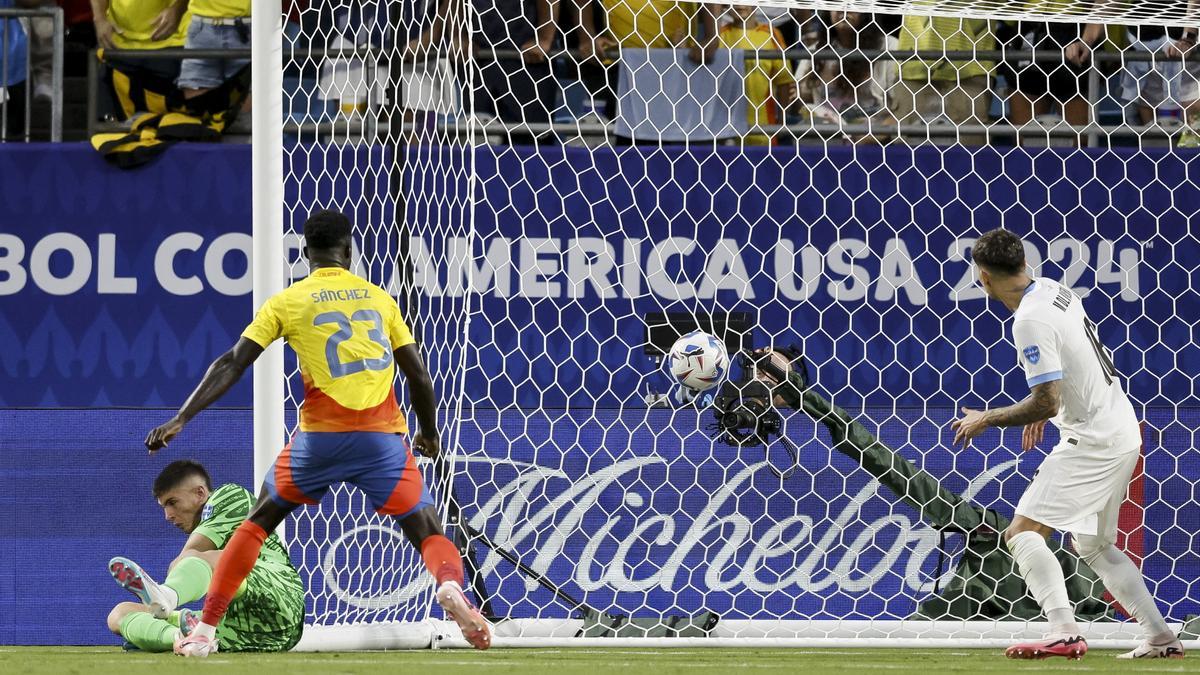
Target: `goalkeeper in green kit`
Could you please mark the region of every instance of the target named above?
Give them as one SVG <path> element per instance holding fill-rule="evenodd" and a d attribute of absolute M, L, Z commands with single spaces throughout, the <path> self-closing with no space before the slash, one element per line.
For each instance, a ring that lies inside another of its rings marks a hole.
<path fill-rule="evenodd" d="M 167 465 L 154 481 L 153 492 L 168 521 L 189 535 L 163 582 L 157 584 L 138 564 L 125 557 L 112 558 L 108 569 L 119 585 L 137 596 L 139 602 L 121 602 L 108 615 L 108 628 L 142 651 L 171 652 L 177 635 L 186 636 L 200 620 L 200 614 L 189 609 L 169 610 L 204 597 L 223 548 L 237 527 L 245 520 L 255 501 L 250 492 L 235 484 L 226 484 L 213 491 L 208 471 L 196 461 L 180 460 Z M 305 611 L 305 589 L 279 538 L 273 533 L 266 540 L 254 568 L 237 593 L 217 631 L 223 651 L 274 652 L 290 650 L 301 638 Z"/>
<path fill-rule="evenodd" d="M 729 381 L 714 405 L 719 411 L 731 409 L 740 401 L 757 400 L 761 410 L 774 406 L 801 410 L 829 431 L 831 448 L 858 463 L 898 500 L 916 510 L 924 524 L 943 533 L 961 534 L 966 540 L 950 581 L 933 595 L 921 601 L 911 619 L 986 620 L 990 619 L 1027 621 L 1041 616 L 1041 608 L 1028 592 L 1001 537 L 1011 520 L 992 509 L 977 505 L 941 485 L 939 480 L 883 443 L 854 417 L 814 390 L 798 351 L 759 349 L 752 353 L 756 365 L 738 381 Z M 1066 580 L 1066 589 L 1076 616 L 1088 620 L 1112 620 L 1110 605 L 1103 599 L 1104 587 L 1094 571 L 1072 550 L 1053 540 L 1047 543 Z M 1031 448 L 1040 438 L 1023 437 L 1024 450 Z"/>

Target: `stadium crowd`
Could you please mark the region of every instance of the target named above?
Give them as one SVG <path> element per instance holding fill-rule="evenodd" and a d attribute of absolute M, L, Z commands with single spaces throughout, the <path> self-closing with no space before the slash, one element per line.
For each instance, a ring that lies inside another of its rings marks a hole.
<path fill-rule="evenodd" d="M 384 59 L 296 56 L 289 68 L 293 119 L 360 114 L 389 100 L 410 130 L 462 118 L 467 107 L 503 142 L 562 141 L 565 125 L 592 124 L 605 142 L 626 143 L 728 140 L 756 144 L 795 142 L 816 125 L 836 129 L 825 135 L 851 142 L 902 138 L 982 145 L 1001 125 L 1043 130 L 1065 124 L 1078 130 L 1097 120 L 1109 101 L 1109 123 L 1171 127 L 1180 146 L 1200 145 L 1188 122 L 1198 110 L 1200 59 L 1193 57 L 1197 30 L 1191 27 L 1121 26 L 780 9 L 658 0 L 475 0 L 469 21 L 463 4 L 446 0 L 287 1 L 289 45 L 297 50 L 375 47 Z M 0 6 L 63 5 L 67 17 L 67 44 L 77 49 L 157 50 L 172 48 L 249 49 L 251 0 L 0 0 Z M 128 59 L 116 52 L 104 58 L 108 69 L 156 88 L 176 87 L 186 99 L 228 82 L 247 62 L 244 58 Z M 7 20 L 11 68 L 6 81 L 11 101 L 25 95 L 23 57 L 30 55 L 34 97 L 48 98 L 44 20 Z M 127 120 L 140 104 L 117 96 L 100 114 Z M 1153 60 L 1096 59 L 1095 54 L 1154 53 Z M 663 118 L 699 120 L 688 129 L 662 129 Z M 708 68 L 712 90 L 696 89 Z"/>

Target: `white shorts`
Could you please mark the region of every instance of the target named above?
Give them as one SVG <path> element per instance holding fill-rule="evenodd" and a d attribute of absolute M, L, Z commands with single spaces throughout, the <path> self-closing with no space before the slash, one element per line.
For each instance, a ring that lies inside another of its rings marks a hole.
<path fill-rule="evenodd" d="M 452 72 L 447 58 L 421 62 L 404 64 L 400 77 L 399 95 L 402 107 L 407 109 L 429 111 L 445 115 L 458 114 L 461 110 L 458 101 L 460 87 Z"/>
<path fill-rule="evenodd" d="M 1125 500 L 1130 480 L 1140 455 L 1136 447 L 1131 451 L 1114 453 L 1112 447 L 1098 448 L 1064 440 L 1043 461 L 1017 505 L 1015 513 L 1057 530 L 1081 535 L 1100 536 L 1115 542 L 1120 508 Z"/>
<path fill-rule="evenodd" d="M 1123 100 L 1135 102 L 1154 108 L 1165 106 L 1182 107 L 1200 98 L 1200 64 L 1190 55 L 1184 66 L 1179 59 L 1167 59 L 1160 51 L 1173 40 L 1166 36 L 1146 42 L 1131 39 L 1131 49 L 1135 51 L 1160 53 L 1157 62 L 1141 61 L 1132 61 L 1125 64 L 1121 81 Z"/>

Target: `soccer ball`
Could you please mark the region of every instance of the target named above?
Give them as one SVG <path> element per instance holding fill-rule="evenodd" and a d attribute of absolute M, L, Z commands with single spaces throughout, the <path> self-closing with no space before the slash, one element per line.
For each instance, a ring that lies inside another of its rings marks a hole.
<path fill-rule="evenodd" d="M 719 384 L 729 369 L 729 356 L 722 341 L 710 334 L 697 330 L 680 337 L 673 345 L 668 356 L 668 366 L 671 373 L 681 385 L 697 391 L 705 391 Z"/>

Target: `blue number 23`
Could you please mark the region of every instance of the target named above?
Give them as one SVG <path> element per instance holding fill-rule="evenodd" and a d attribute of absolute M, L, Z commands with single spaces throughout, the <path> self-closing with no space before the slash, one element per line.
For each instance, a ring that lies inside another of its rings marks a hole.
<path fill-rule="evenodd" d="M 385 370 L 392 364 L 393 358 L 391 343 L 383 331 L 383 320 L 378 311 L 369 309 L 356 310 L 349 318 L 345 313 L 338 311 L 325 312 L 316 316 L 313 321 L 313 325 L 335 324 L 338 328 L 327 340 L 325 348 L 327 364 L 332 377 L 337 378 L 368 370 Z M 375 326 L 368 331 L 368 338 L 383 348 L 383 357 L 371 358 L 342 362 L 338 354 L 339 345 L 353 336 L 353 321 L 372 321 Z"/>

